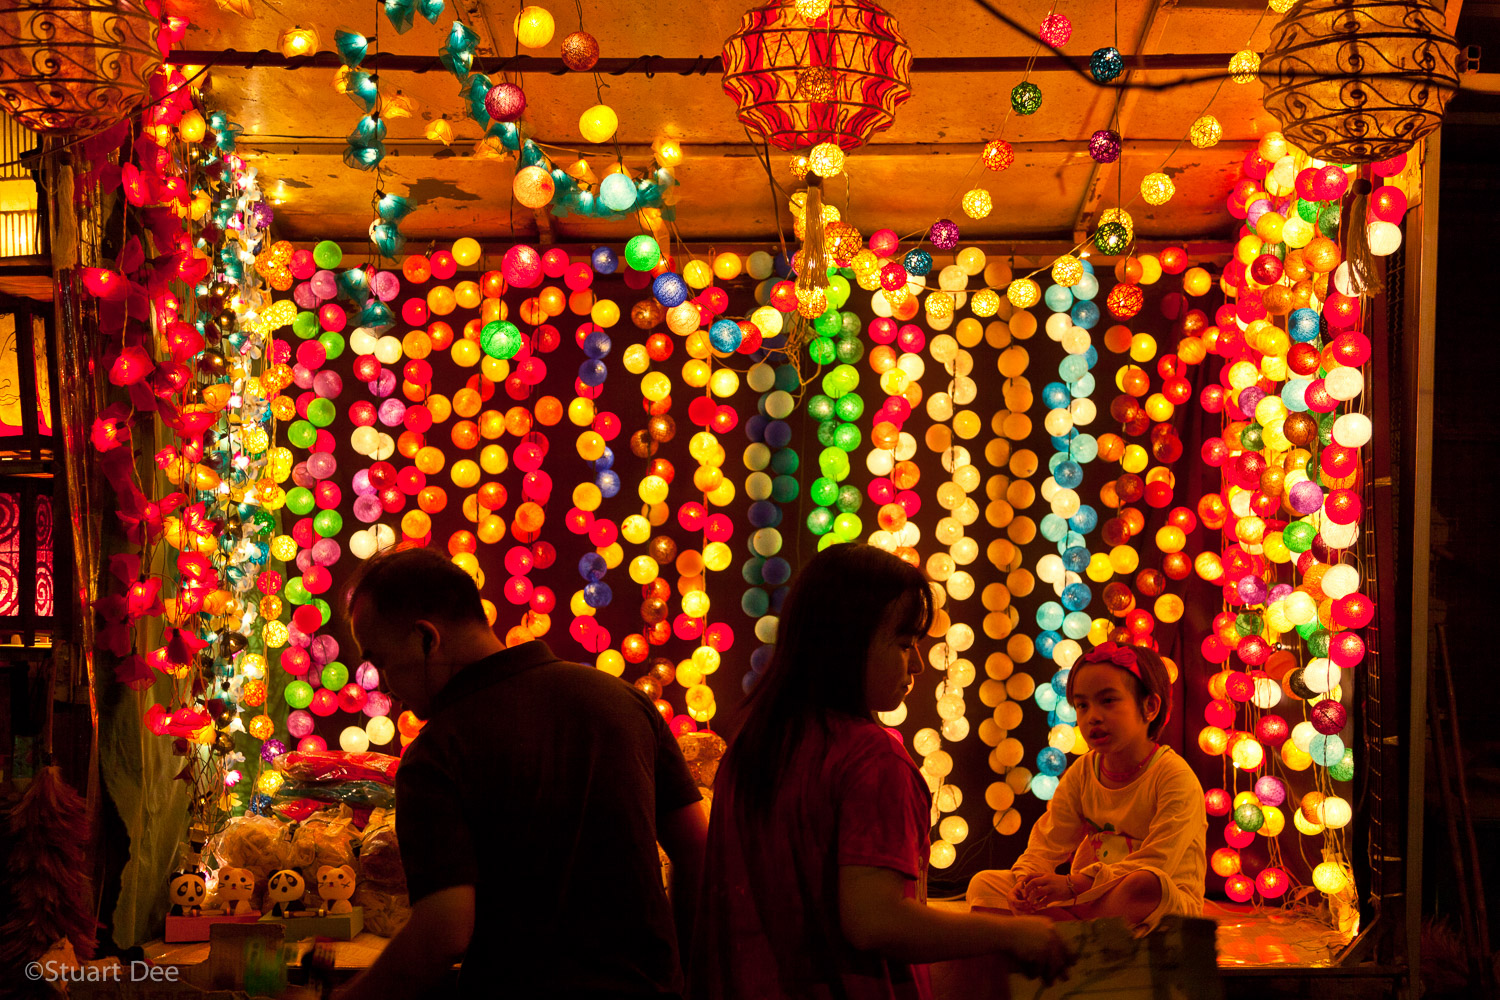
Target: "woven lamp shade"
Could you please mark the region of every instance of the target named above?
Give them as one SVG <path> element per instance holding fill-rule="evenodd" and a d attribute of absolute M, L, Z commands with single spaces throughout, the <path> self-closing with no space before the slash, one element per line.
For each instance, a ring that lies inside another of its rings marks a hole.
<path fill-rule="evenodd" d="M 26 0 L 0 5 L 0 105 L 22 125 L 36 132 L 57 133 L 92 131 L 110 125 L 132 112 L 147 96 L 150 79 L 162 60 L 157 44 L 159 22 L 138 0 Z"/>
<path fill-rule="evenodd" d="M 738 120 L 779 148 L 793 150 L 830 142 L 846 150 L 859 146 L 894 122 L 894 109 L 909 98 L 911 53 L 892 16 L 872 0 L 831 0 L 826 13 L 810 22 L 804 19 L 791 0 L 774 0 L 746 12 L 739 30 L 726 41 L 723 51 L 723 89 L 739 104 Z"/>
<path fill-rule="evenodd" d="M 1444 107 L 1458 88 L 1457 43 L 1445 30 L 1444 9 L 1432 0 L 1299 0 L 1275 28 L 1260 67 L 1265 108 L 1277 118 L 1284 136 L 1314 157 L 1337 163 L 1359 163 L 1391 159 L 1440 126 Z"/>

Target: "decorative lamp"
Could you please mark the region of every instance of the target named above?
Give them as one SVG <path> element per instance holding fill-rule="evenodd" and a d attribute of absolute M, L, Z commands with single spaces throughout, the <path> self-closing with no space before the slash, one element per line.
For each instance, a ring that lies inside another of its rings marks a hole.
<path fill-rule="evenodd" d="M 1089 154 L 1097 162 L 1102 164 L 1115 162 L 1119 157 L 1121 150 L 1121 138 L 1120 133 L 1112 129 L 1094 131 L 1089 143 Z"/>
<path fill-rule="evenodd" d="M 950 250 L 956 248 L 960 239 L 959 227 L 949 219 L 939 219 L 931 227 L 929 231 L 929 239 L 937 249 Z"/>
<path fill-rule="evenodd" d="M 536 6 L 526 6 L 520 10 L 513 23 L 513 30 L 520 46 L 533 49 L 545 47 L 551 40 L 555 31 L 555 22 L 551 13 L 544 8 Z"/>
<path fill-rule="evenodd" d="M 1070 39 L 1072 30 L 1072 23 L 1066 16 L 1059 13 L 1049 13 L 1042 21 L 1039 28 L 1039 37 L 1042 42 L 1052 48 L 1059 49 Z"/>
<path fill-rule="evenodd" d="M 1223 130 L 1220 123 L 1212 114 L 1205 114 L 1192 124 L 1189 131 L 1189 141 L 1197 148 L 1209 148 L 1217 144 L 1222 137 Z"/>
<path fill-rule="evenodd" d="M 966 193 L 962 200 L 962 209 L 968 217 L 974 219 L 981 219 L 989 215 L 993 207 L 992 197 L 986 189 L 980 188 L 975 188 Z"/>
<path fill-rule="evenodd" d="M 1112 221 L 1101 224 L 1094 236 L 1094 243 L 1100 253 L 1112 256 L 1124 253 L 1128 248 L 1132 240 L 1132 234 L 1122 222 Z"/>
<path fill-rule="evenodd" d="M 1440 126 L 1445 105 L 1458 88 L 1457 42 L 1445 29 L 1445 9 L 1435 0 L 1299 0 L 1273 30 L 1270 47 L 1261 62 L 1265 107 L 1281 123 L 1283 135 L 1313 157 L 1339 163 L 1360 163 L 1391 159 Z"/>
<path fill-rule="evenodd" d="M 1108 83 L 1119 77 L 1123 71 L 1124 65 L 1122 56 L 1118 49 L 1113 46 L 1108 46 L 1094 51 L 1091 56 L 1089 66 L 1090 73 L 1097 82 L 1103 84 Z"/>
<path fill-rule="evenodd" d="M 1142 180 L 1140 189 L 1143 198 L 1149 205 L 1158 206 L 1166 204 L 1172 197 L 1175 192 L 1175 186 L 1169 175 L 1159 172 L 1154 172 L 1146 175 Z"/>
<path fill-rule="evenodd" d="M 150 81 L 162 58 L 157 42 L 159 21 L 140 0 L 36 0 L 23 4 L 7 4 L 0 12 L 0 105 L 23 126 L 41 133 L 96 131 L 127 116 L 146 97 Z"/>
<path fill-rule="evenodd" d="M 502 82 L 491 88 L 484 97 L 484 108 L 493 120 L 501 122 L 513 122 L 520 118 L 524 112 L 527 102 L 526 97 L 522 89 L 514 83 Z"/>
<path fill-rule="evenodd" d="M 845 150 L 856 148 L 893 123 L 895 108 L 910 97 L 910 51 L 893 17 L 872 0 L 808 0 L 794 4 L 771 0 L 745 13 L 738 31 L 726 41 L 723 51 L 723 89 L 739 105 L 738 119 L 781 149 L 799 149 L 832 142 Z"/>
<path fill-rule="evenodd" d="M 987 142 L 982 151 L 981 156 L 982 161 L 987 168 L 994 171 L 1001 171 L 1006 169 L 1014 163 L 1015 155 L 1013 149 L 1009 143 L 1002 139 L 997 138 Z"/>
<path fill-rule="evenodd" d="M 1261 63 L 1261 56 L 1257 53 L 1248 49 L 1237 52 L 1231 59 L 1228 65 L 1228 70 L 1231 80 L 1238 84 L 1246 84 L 1254 82 L 1258 76 Z"/>
<path fill-rule="evenodd" d="M 1013 110 L 1018 114 L 1025 116 L 1033 114 L 1040 108 L 1042 101 L 1042 92 L 1038 86 L 1028 81 L 1024 81 L 1014 87 L 1010 97 Z"/>
<path fill-rule="evenodd" d="M 580 30 L 565 36 L 561 44 L 561 57 L 565 66 L 575 72 L 588 72 L 597 64 L 600 53 L 598 42 L 591 34 Z"/>
<path fill-rule="evenodd" d="M 837 176 L 843 170 L 845 159 L 843 149 L 834 142 L 823 142 L 812 148 L 808 158 L 809 170 L 819 177 L 826 178 Z"/>
<path fill-rule="evenodd" d="M 320 48 L 320 40 L 316 29 L 298 27 L 287 28 L 280 36 L 278 43 L 283 56 L 289 59 L 313 55 Z"/>

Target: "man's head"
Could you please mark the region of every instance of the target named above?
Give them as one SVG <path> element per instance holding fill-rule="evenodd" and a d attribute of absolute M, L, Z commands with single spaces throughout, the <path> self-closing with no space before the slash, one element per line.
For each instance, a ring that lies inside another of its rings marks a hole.
<path fill-rule="evenodd" d="M 433 697 L 457 671 L 501 647 L 487 621 L 477 586 L 470 575 L 438 552 L 427 548 L 394 549 L 366 561 L 346 589 L 346 608 L 355 640 L 363 656 L 379 670 L 394 696 L 421 718 L 429 716 Z"/>

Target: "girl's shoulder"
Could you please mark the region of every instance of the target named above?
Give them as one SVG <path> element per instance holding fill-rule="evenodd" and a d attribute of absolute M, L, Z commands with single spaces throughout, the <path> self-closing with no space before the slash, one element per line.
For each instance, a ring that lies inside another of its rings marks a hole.
<path fill-rule="evenodd" d="M 1202 785 L 1196 773 L 1184 758 L 1169 746 L 1163 745 L 1148 772 L 1153 778 L 1158 788 L 1164 791 L 1168 789 L 1196 792 L 1201 798 L 1203 792 Z"/>

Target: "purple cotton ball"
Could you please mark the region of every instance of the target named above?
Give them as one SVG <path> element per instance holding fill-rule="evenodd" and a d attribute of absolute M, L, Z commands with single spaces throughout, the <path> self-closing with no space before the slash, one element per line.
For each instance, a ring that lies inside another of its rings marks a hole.
<path fill-rule="evenodd" d="M 374 496 L 379 491 L 370 483 L 368 469 L 360 469 L 353 475 L 351 484 L 356 496 Z"/>
<path fill-rule="evenodd" d="M 276 757 L 286 752 L 286 747 L 284 743 L 278 739 L 274 738 L 270 738 L 264 742 L 261 753 L 261 758 L 264 762 L 269 763 L 273 761 Z"/>
<path fill-rule="evenodd" d="M 378 687 L 379 678 L 377 669 L 368 661 L 363 661 L 357 667 L 355 673 L 355 681 L 363 690 L 370 691 Z"/>
<path fill-rule="evenodd" d="M 375 273 L 371 279 L 370 287 L 375 296 L 383 302 L 389 302 L 396 298 L 400 290 L 400 282 L 396 275 L 389 271 L 380 271 Z"/>
<path fill-rule="evenodd" d="M 313 380 L 313 390 L 318 397 L 330 399 L 335 399 L 341 394 L 343 386 L 342 377 L 335 372 L 325 370 L 317 373 Z"/>
<path fill-rule="evenodd" d="M 313 382 L 314 372 L 303 364 L 298 363 L 293 366 L 293 382 L 297 387 L 305 390 L 312 388 Z"/>
<path fill-rule="evenodd" d="M 313 565 L 313 561 L 310 549 L 301 549 L 298 553 L 295 559 L 295 563 L 300 573 L 306 573 Z"/>
<path fill-rule="evenodd" d="M 383 369 L 377 378 L 369 383 L 371 394 L 379 398 L 390 397 L 397 387 L 397 375 L 389 369 Z"/>
<path fill-rule="evenodd" d="M 929 232 L 929 239 L 933 246 L 939 249 L 949 250 L 954 248 L 958 245 L 960 238 L 959 228 L 954 222 L 948 219 L 941 219 L 933 224 Z"/>
<path fill-rule="evenodd" d="M 1244 415 L 1248 418 L 1253 419 L 1255 409 L 1259 402 L 1268 394 L 1257 386 L 1249 386 L 1241 391 L 1238 398 L 1239 405 Z"/>
<path fill-rule="evenodd" d="M 315 726 L 315 720 L 311 713 L 303 709 L 292 710 L 288 715 L 287 724 L 289 735 L 299 739 L 312 733 Z"/>
<path fill-rule="evenodd" d="M 1291 594 L 1294 588 L 1285 583 L 1278 583 L 1269 590 L 1267 604 L 1283 599 Z"/>
<path fill-rule="evenodd" d="M 332 662 L 338 659 L 340 647 L 338 642 L 332 635 L 320 635 L 314 639 L 310 649 L 310 655 L 315 662 L 322 666 Z"/>
<path fill-rule="evenodd" d="M 311 638 L 308 634 L 303 632 L 295 623 L 288 624 L 288 644 L 294 648 L 305 649 L 310 645 Z"/>
<path fill-rule="evenodd" d="M 1257 576 L 1249 575 L 1238 582 L 1237 591 L 1243 601 L 1247 605 L 1258 605 L 1264 603 L 1268 590 L 1263 580 Z"/>
<path fill-rule="evenodd" d="M 407 405 L 402 400 L 395 398 L 387 398 L 380 405 L 377 412 L 377 416 L 380 422 L 388 427 L 394 427 L 403 423 Z"/>
<path fill-rule="evenodd" d="M 331 538 L 320 538 L 310 550 L 314 564 L 326 567 L 334 565 L 341 559 L 342 552 L 339 543 Z"/>
<path fill-rule="evenodd" d="M 1289 505 L 1296 514 L 1305 516 L 1313 513 L 1321 508 L 1323 501 L 1323 491 L 1319 485 L 1309 480 L 1303 480 L 1293 485 L 1289 491 L 1288 496 Z"/>
<path fill-rule="evenodd" d="M 391 698 L 383 692 L 370 690 L 362 710 L 367 717 L 373 718 L 388 715 L 392 707 Z"/>
<path fill-rule="evenodd" d="M 311 489 L 317 481 L 308 468 L 306 461 L 299 461 L 293 467 L 291 475 L 294 485 L 304 488 Z"/>
<path fill-rule="evenodd" d="M 1256 780 L 1254 791 L 1261 804 L 1269 806 L 1280 806 L 1286 799 L 1286 788 L 1280 779 L 1267 775 Z"/>
<path fill-rule="evenodd" d="M 337 461 L 332 452 L 315 452 L 310 454 L 304 463 L 308 472 L 314 479 L 319 480 L 327 479 L 337 471 Z"/>
<path fill-rule="evenodd" d="M 295 304 L 302 310 L 312 310 L 317 308 L 320 303 L 320 299 L 309 282 L 300 282 L 292 289 L 292 297 Z"/>
<path fill-rule="evenodd" d="M 364 523 L 373 523 L 381 517 L 383 510 L 382 504 L 377 496 L 368 494 L 357 497 L 353 503 L 353 512 L 356 518 Z"/>
<path fill-rule="evenodd" d="M 333 271 L 321 270 L 314 274 L 308 283 L 313 292 L 322 300 L 329 300 L 335 298 L 338 294 L 337 278 Z"/>

